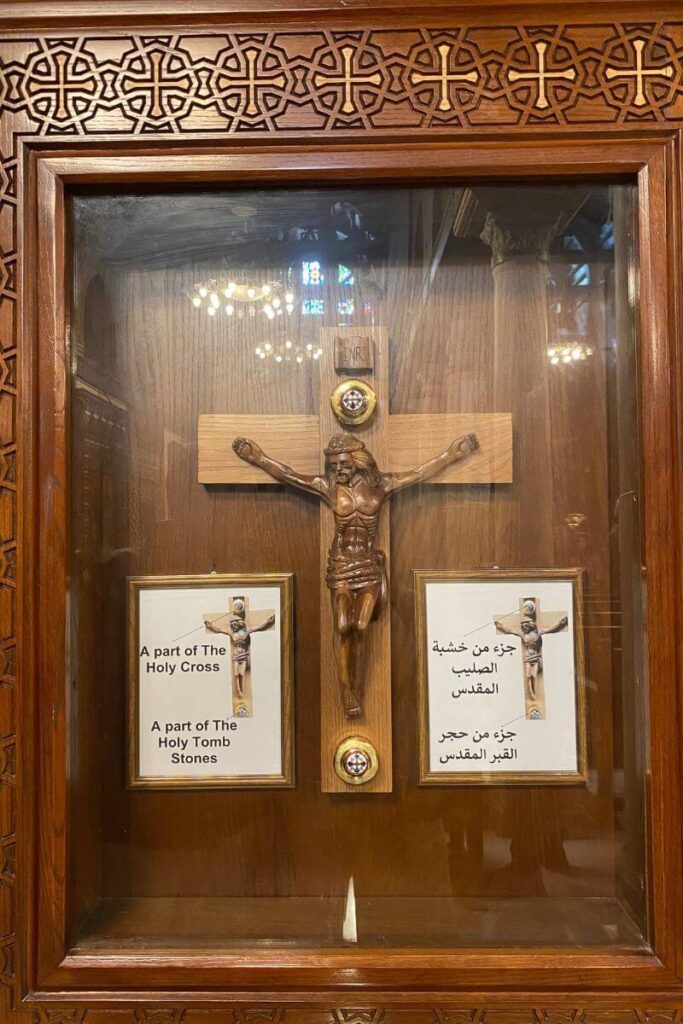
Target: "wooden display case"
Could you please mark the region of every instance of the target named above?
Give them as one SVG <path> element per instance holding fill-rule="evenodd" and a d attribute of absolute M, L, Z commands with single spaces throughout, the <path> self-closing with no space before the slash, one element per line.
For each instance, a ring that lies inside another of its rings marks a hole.
<path fill-rule="evenodd" d="M 683 865 L 680 649 L 680 337 L 683 6 L 635 3 L 484 5 L 299 3 L 44 3 L 0 7 L 0 264 L 3 577 L 2 773 L 3 1021 L 143 1021 L 428 1022 L 678 1021 L 683 1011 Z M 198 577 L 212 573 L 294 578 L 293 788 L 129 789 L 126 785 L 126 594 L 130 577 Z M 580 652 L 585 668 L 585 745 L 574 784 L 421 785 L 414 573 L 569 569 L 583 578 Z M 377 776 L 353 790 L 334 772 L 334 750 L 350 729 L 333 682 L 332 622 L 324 579 L 331 521 L 314 497 L 233 475 L 222 454 L 206 461 L 200 416 L 245 421 L 283 443 L 291 434 L 303 469 L 340 426 L 326 396 L 351 358 L 379 397 L 367 438 L 382 468 L 403 472 L 467 429 L 479 433 L 481 461 L 394 497 L 377 530 L 391 565 L 388 607 L 369 630 L 367 702 L 357 725 L 380 752 Z M 292 290 L 290 329 L 263 343 L 270 316 L 207 315 L 198 289 L 235 269 Z M 361 332 L 375 354 L 341 352 L 347 324 Z"/>

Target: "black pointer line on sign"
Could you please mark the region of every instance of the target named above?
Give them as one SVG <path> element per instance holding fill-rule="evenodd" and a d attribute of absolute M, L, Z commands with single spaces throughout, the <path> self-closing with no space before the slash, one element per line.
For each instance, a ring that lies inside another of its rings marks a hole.
<path fill-rule="evenodd" d="M 202 625 L 178 637 L 171 641 L 171 645 L 175 644 L 180 640 L 185 638 L 205 628 L 203 623 Z"/>
<path fill-rule="evenodd" d="M 519 607 L 503 615 L 499 616 L 497 620 L 490 620 L 475 628 L 467 633 L 463 634 L 463 638 L 469 636 L 478 631 L 496 622 L 511 616 L 519 614 Z"/>

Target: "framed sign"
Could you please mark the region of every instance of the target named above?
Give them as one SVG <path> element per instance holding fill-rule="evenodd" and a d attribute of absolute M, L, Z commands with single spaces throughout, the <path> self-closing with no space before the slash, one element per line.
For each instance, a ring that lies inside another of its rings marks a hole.
<path fill-rule="evenodd" d="M 420 707 L 420 782 L 425 784 L 578 783 L 586 780 L 585 685 L 583 664 L 582 569 L 556 569 L 461 572 L 415 571 Z"/>
<path fill-rule="evenodd" d="M 128 711 L 128 784 L 132 788 L 287 787 L 293 785 L 292 718 L 292 578 L 290 574 L 237 576 L 212 574 L 205 576 L 149 576 L 128 578 L 128 641 L 129 690 Z"/>

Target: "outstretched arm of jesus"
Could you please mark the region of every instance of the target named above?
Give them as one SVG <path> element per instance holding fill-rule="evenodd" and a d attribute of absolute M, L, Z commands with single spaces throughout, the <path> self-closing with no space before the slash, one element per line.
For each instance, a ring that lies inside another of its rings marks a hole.
<path fill-rule="evenodd" d="M 256 632 L 268 630 L 275 622 L 275 615 L 273 614 L 261 623 L 249 629 L 249 633 L 251 634 Z"/>
<path fill-rule="evenodd" d="M 390 473 L 382 475 L 388 491 L 395 491 L 428 480 L 450 465 L 467 457 L 479 449 L 479 442 L 476 434 L 470 433 L 456 440 L 443 452 L 412 470 L 402 473 Z"/>
<path fill-rule="evenodd" d="M 495 620 L 494 624 L 500 632 L 511 635 L 519 636 L 521 634 L 517 631 L 507 626 L 500 620 Z"/>
<path fill-rule="evenodd" d="M 245 461 L 262 469 L 275 479 L 319 496 L 326 497 L 327 493 L 327 483 L 323 477 L 300 474 L 285 464 L 267 456 L 256 442 L 246 438 L 236 437 L 232 444 L 233 449 L 237 455 Z"/>
<path fill-rule="evenodd" d="M 568 616 L 563 616 L 556 624 L 550 627 L 540 630 L 541 635 L 545 635 L 550 634 L 561 631 L 568 625 Z"/>
<path fill-rule="evenodd" d="M 215 620 L 213 620 L 207 616 L 204 616 L 204 624 L 207 631 L 215 633 L 225 634 L 229 636 L 229 629 L 227 621 L 227 615 L 220 617 L 224 619 L 225 623 L 223 628 L 220 627 Z"/>

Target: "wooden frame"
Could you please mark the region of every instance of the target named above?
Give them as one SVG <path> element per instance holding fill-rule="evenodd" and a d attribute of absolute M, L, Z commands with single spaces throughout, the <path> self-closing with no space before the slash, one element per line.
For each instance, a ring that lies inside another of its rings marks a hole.
<path fill-rule="evenodd" d="M 584 619 L 583 570 L 578 568 L 566 569 L 541 569 L 531 570 L 497 569 L 466 572 L 415 570 L 414 574 L 419 713 L 418 724 L 418 736 L 420 767 L 419 780 L 421 785 L 480 785 L 493 786 L 517 784 L 575 785 L 587 782 L 586 691 L 584 657 Z M 570 772 L 507 772 L 493 775 L 484 771 L 454 774 L 429 770 L 429 712 L 428 703 L 426 587 L 430 582 L 467 580 L 490 582 L 505 580 L 528 582 L 556 580 L 571 582 L 573 591 L 575 670 L 576 735 L 577 739 L 577 770 Z"/>
<path fill-rule="evenodd" d="M 677 493 L 672 428 L 678 413 L 670 330 L 676 307 L 670 282 L 678 272 L 678 244 L 665 264 L 657 240 L 665 234 L 677 210 L 675 140 L 664 132 L 656 139 L 595 144 L 514 144 L 496 157 L 495 176 L 535 177 L 549 169 L 575 179 L 600 174 L 638 174 L 641 230 L 641 354 L 646 558 L 652 579 L 648 611 L 652 728 L 659 741 L 652 748 L 650 780 L 650 847 L 659 869 L 652 873 L 653 952 L 521 949 L 512 952 L 367 950 L 240 954 L 212 952 L 209 961 L 179 948 L 172 956 L 173 976 L 183 991 L 175 996 L 184 1004 L 212 1002 L 220 990 L 239 1002 L 263 1003 L 262 986 L 277 990 L 279 1001 L 301 1000 L 301 987 L 313 982 L 304 999 L 317 1005 L 347 999 L 337 986 L 342 973 L 352 971 L 354 981 L 384 1005 L 476 1000 L 482 991 L 491 1005 L 500 1003 L 501 974 L 506 980 L 505 1006 L 536 998 L 531 992 L 571 990 L 577 980 L 605 999 L 638 1003 L 657 991 L 665 1004 L 683 998 L 679 959 L 683 956 L 680 829 L 681 791 L 676 732 L 676 645 L 671 623 L 677 604 L 672 530 L 673 510 L 661 497 Z M 28 634 L 50 605 L 50 630 L 37 631 L 39 677 L 28 646 L 21 647 L 20 670 L 27 681 L 21 717 L 28 736 L 36 720 L 42 740 L 36 788 L 23 788 L 21 826 L 31 838 L 24 850 L 26 876 L 37 881 L 23 905 L 23 989 L 33 1001 L 49 1004 L 68 991 L 70 1000 L 160 1000 L 169 959 L 163 955 L 81 955 L 68 951 L 63 883 L 68 829 L 64 763 L 66 719 L 60 683 L 64 652 L 65 548 L 53 542 L 55 523 L 65 523 L 66 495 L 58 489 L 49 521 L 40 516 L 37 533 L 23 534 L 22 571 L 38 585 L 24 590 L 22 635 Z M 309 149 L 271 152 L 255 148 L 227 154 L 139 155 L 47 153 L 26 149 L 38 216 L 36 233 L 28 238 L 36 293 L 26 292 L 27 337 L 36 337 L 37 377 L 32 377 L 32 358 L 22 364 L 28 386 L 22 404 L 26 443 L 23 468 L 26 482 L 32 479 L 31 467 L 41 470 L 37 482 L 65 478 L 64 344 L 67 334 L 62 300 L 65 264 L 64 200 L 69 183 L 240 181 L 254 174 L 295 181 L 355 177 L 400 180 L 428 177 L 413 147 L 397 144 L 368 152 L 352 148 L 326 149 L 324 162 Z M 485 146 L 441 145 L 430 154 L 430 175 L 469 179 L 492 171 L 491 149 Z M 29 487 L 23 492 L 23 523 L 30 523 L 30 509 L 44 507 L 46 495 Z M 421 992 L 407 991 L 406 969 L 423 979 Z M 27 767 L 39 756 L 37 748 L 27 743 L 23 752 Z M 34 857 L 52 866 L 49 874 L 37 872 Z M 41 701 L 35 701 L 37 678 L 42 679 Z"/>
<path fill-rule="evenodd" d="M 201 576 L 153 576 L 129 578 L 128 597 L 128 712 L 127 735 L 128 753 L 128 788 L 200 789 L 265 787 L 270 788 L 288 788 L 294 785 L 293 730 L 293 633 L 292 615 L 293 579 L 292 574 L 258 574 L 250 575 L 219 573 Z M 139 767 L 139 687 L 137 650 L 139 646 L 139 593 L 144 588 L 192 588 L 217 586 L 232 588 L 256 588 L 270 586 L 280 590 L 281 645 L 281 745 L 282 771 L 276 774 L 262 775 L 227 775 L 198 778 L 176 775 L 172 779 L 141 777 Z"/>
<path fill-rule="evenodd" d="M 680 747 L 681 530 L 680 407 L 681 156 L 680 65 L 681 3 L 553 4 L 532 0 L 519 10 L 497 1 L 445 10 L 429 0 L 362 10 L 328 0 L 294 10 L 286 0 L 267 4 L 170 0 L 117 5 L 78 0 L 67 6 L 44 0 L 36 4 L 6 3 L 0 11 L 2 71 L 8 87 L 0 121 L 0 239 L 2 352 L 0 375 L 3 671 L 0 691 L 2 848 L 0 1019 L 20 1022 L 178 1024 L 187 1017 L 228 1024 L 254 1017 L 277 1024 L 397 1023 L 625 1024 L 679 1024 L 683 1010 L 683 789 Z M 254 955 L 194 952 L 76 955 L 68 948 L 64 899 L 68 829 L 64 631 L 66 480 L 64 191 L 72 184 L 190 184 L 232 181 L 402 180 L 636 176 L 639 183 L 642 448 L 652 737 L 648 791 L 652 953 L 513 949 L 505 951 L 354 950 Z M 207 102 L 203 76 L 232 48 L 240 56 L 247 44 L 284 65 L 279 107 L 253 118 L 246 109 L 201 121 Z M 477 89 L 442 113 L 433 90 L 426 104 L 413 91 L 415 73 L 429 73 L 439 60 L 438 46 L 458 44 L 479 75 Z M 154 46 L 176 56 L 187 73 L 182 110 L 171 110 L 162 87 L 156 109 L 122 86 L 127 61 L 153 71 Z M 346 83 L 315 85 L 351 38 L 356 46 L 360 35 L 382 85 L 370 85 L 371 105 L 344 113 Z M 547 108 L 508 75 L 533 65 L 539 42 L 565 49 L 560 65 L 576 72 L 564 94 L 550 85 Z M 608 76 L 609 68 L 631 71 L 634 43 L 641 39 L 651 62 L 673 70 L 658 83 Z M 390 67 L 401 71 L 395 91 Z"/>

